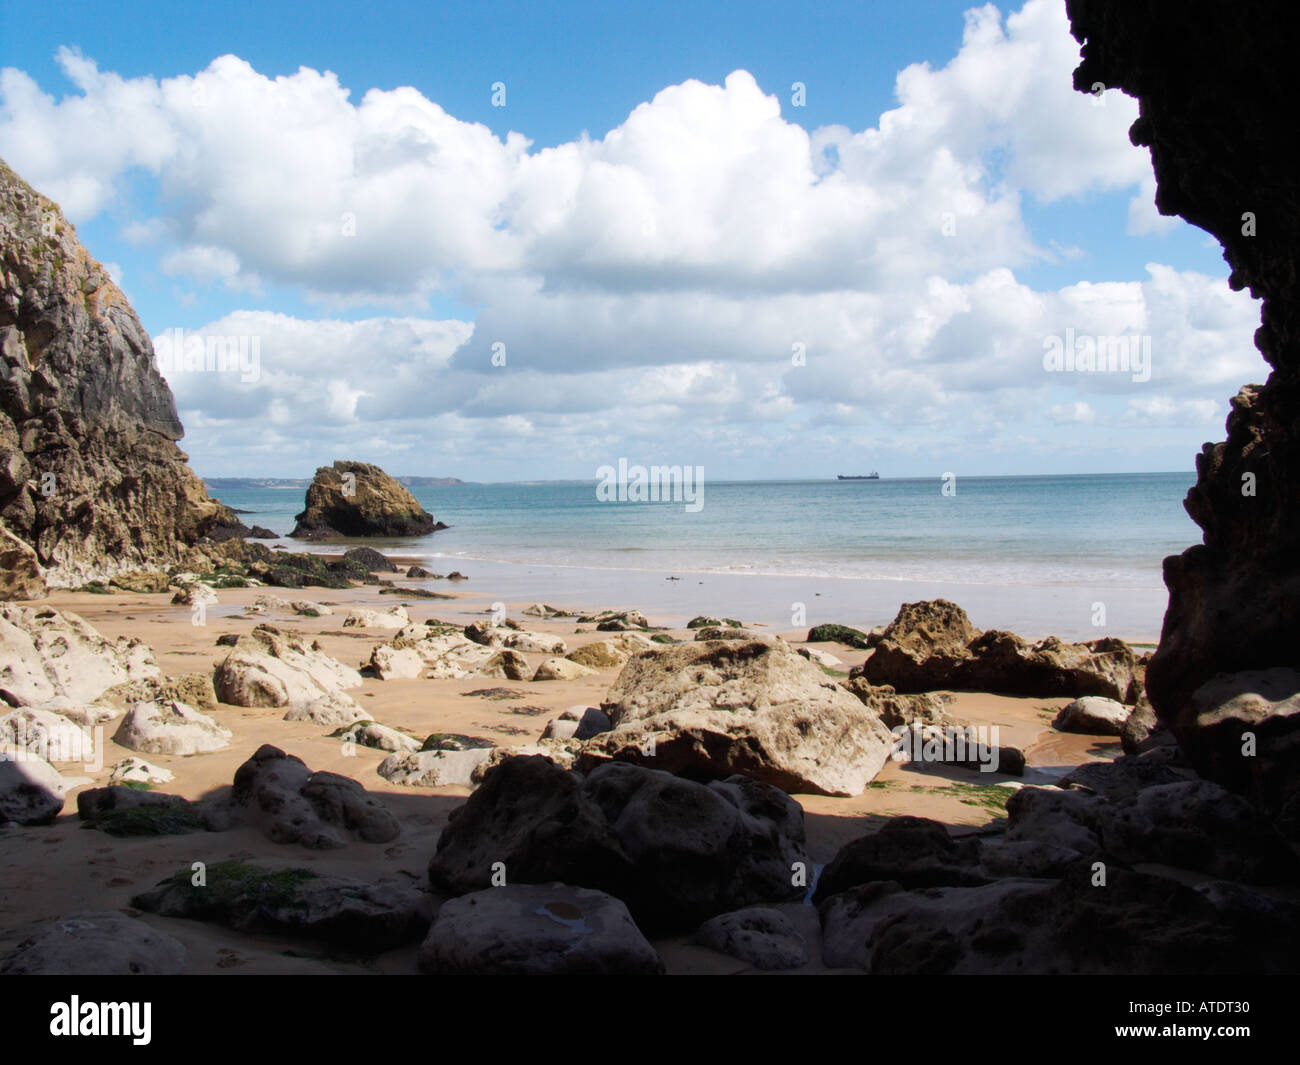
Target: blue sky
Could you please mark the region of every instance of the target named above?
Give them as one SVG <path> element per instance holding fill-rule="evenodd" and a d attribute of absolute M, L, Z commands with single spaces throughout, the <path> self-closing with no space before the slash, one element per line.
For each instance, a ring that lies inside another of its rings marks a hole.
<path fill-rule="evenodd" d="M 580 477 L 615 459 L 701 463 L 722 477 L 835 473 L 845 456 L 889 474 L 1077 472 L 1189 468 L 1201 440 L 1219 437 L 1228 395 L 1263 368 L 1249 341 L 1259 313 L 1246 297 L 1228 294 L 1220 251 L 1203 233 L 1150 209 L 1150 162 L 1126 140 L 1135 105 L 1112 91 L 1096 102 L 1068 91 L 1074 56 L 1058 0 L 969 12 L 970 3 L 885 1 L 866 4 L 591 4 L 171 4 L 0 6 L 0 155 L 66 210 L 92 254 L 110 265 L 152 335 L 176 328 L 258 338 L 259 378 L 168 372 L 187 430 L 185 445 L 201 474 L 302 474 L 336 457 L 363 458 L 406 471 L 488 479 Z M 1113 374 L 1050 378 L 1035 370 L 1046 336 L 1069 329 L 1098 336 L 1148 333 L 1155 344 L 1149 381 Z M 321 236 L 352 198 L 365 206 L 345 255 Z M 959 239 L 935 242 L 932 229 L 951 207 Z M 489 360 L 497 338 L 512 355 L 502 367 Z M 809 351 L 806 365 L 784 357 L 798 343 Z M 495 82 L 505 83 L 506 106 L 492 106 Z"/>

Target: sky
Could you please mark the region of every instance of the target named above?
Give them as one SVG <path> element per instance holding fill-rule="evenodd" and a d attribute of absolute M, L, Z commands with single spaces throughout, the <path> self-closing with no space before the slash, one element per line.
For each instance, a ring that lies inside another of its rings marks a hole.
<path fill-rule="evenodd" d="M 1115 90 L 1073 91 L 1078 54 L 1060 0 L 984 6 L 933 0 L 838 3 L 611 3 L 163 4 L 154 2 L 21 4 L 0 0 L 0 157 L 59 206 L 126 294 L 152 337 L 187 433 L 182 444 L 200 475 L 301 477 L 340 457 L 377 463 L 391 472 L 484 481 L 583 478 L 618 462 L 702 466 L 711 480 L 830 476 L 879 470 L 884 477 L 1189 470 L 1203 441 L 1222 438 L 1229 396 L 1267 371 L 1252 342 L 1260 310 L 1247 293 L 1232 293 L 1218 244 L 1197 228 L 1156 213 L 1150 155 L 1127 137 L 1138 105 Z M 185 362 L 186 343 L 244 355 L 222 367 Z M 1113 361 L 1089 371 L 1087 351 L 1101 349 Z"/>

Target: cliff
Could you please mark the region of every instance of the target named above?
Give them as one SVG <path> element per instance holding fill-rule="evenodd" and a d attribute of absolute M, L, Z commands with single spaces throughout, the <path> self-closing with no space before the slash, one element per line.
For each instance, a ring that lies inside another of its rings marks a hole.
<path fill-rule="evenodd" d="M 176 442 L 184 435 L 171 391 L 154 366 L 151 339 L 106 270 L 88 254 L 55 203 L 37 193 L 0 160 L 0 525 L 35 550 L 49 587 L 71 586 L 141 568 L 155 568 L 177 561 L 184 545 L 238 531 L 238 521 L 223 505 L 209 497 Z"/>

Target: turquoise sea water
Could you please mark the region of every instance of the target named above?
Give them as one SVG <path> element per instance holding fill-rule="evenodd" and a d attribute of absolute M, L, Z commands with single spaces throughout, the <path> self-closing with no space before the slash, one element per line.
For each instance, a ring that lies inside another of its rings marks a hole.
<path fill-rule="evenodd" d="M 371 541 L 380 550 L 426 557 L 437 572 L 459 569 L 473 577 L 490 577 L 497 595 L 599 606 L 625 604 L 674 615 L 699 611 L 731 614 L 786 629 L 797 619 L 792 604 L 806 603 L 810 625 L 822 620 L 887 621 L 901 601 L 940 593 L 964 605 L 981 627 L 1007 627 L 1031 636 L 1054 632 L 1076 638 L 1114 632 L 1135 639 L 1155 639 L 1165 605 L 1160 561 L 1201 538 L 1180 503 L 1194 479 L 1191 473 L 958 478 L 954 495 L 944 495 L 940 478 L 863 481 L 705 482 L 700 510 L 691 513 L 682 502 L 601 502 L 593 484 L 499 484 L 414 488 L 413 495 L 449 529 L 418 539 Z M 304 490 L 258 489 L 217 493 L 229 505 L 252 512 L 243 520 L 287 533 L 304 501 Z M 830 601 L 836 603 L 834 618 L 817 616 Z M 1105 621 L 1096 625 L 1096 603 L 1104 605 Z"/>

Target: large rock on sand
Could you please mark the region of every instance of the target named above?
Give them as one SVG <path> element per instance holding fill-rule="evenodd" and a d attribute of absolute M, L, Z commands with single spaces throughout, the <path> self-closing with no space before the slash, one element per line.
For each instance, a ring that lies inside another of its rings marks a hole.
<path fill-rule="evenodd" d="M 33 931 L 0 965 L 0 975 L 90 976 L 181 975 L 185 969 L 188 953 L 179 941 L 139 920 L 115 911 L 70 914 L 42 925 Z"/>
<path fill-rule="evenodd" d="M 51 764 L 35 754 L 8 748 L 0 751 L 0 826 L 10 822 L 22 825 L 42 825 L 51 823 L 62 810 L 65 794 L 73 782 L 64 778 Z"/>
<path fill-rule="evenodd" d="M 333 696 L 351 702 L 340 690 L 358 687 L 363 683 L 359 672 L 343 665 L 322 651 L 315 642 L 309 644 L 296 634 L 261 623 L 249 635 L 239 637 L 230 653 L 215 669 L 213 681 L 217 696 L 222 702 L 242 706 L 265 707 L 289 707 L 310 705 L 325 696 Z"/>
<path fill-rule="evenodd" d="M 273 868 L 240 861 L 224 861 L 206 867 L 204 884 L 196 885 L 189 867 L 130 900 L 132 905 L 151 914 L 217 923 L 253 935 L 269 933 L 330 943 L 370 955 L 417 941 L 425 934 L 437 906 L 429 894 L 407 883 L 379 883 L 342 876 L 322 875 L 304 868 Z"/>
<path fill-rule="evenodd" d="M 685 644 L 638 655 L 629 661 L 607 694 L 603 707 L 615 728 L 587 744 L 582 763 L 591 766 L 603 759 L 637 762 L 676 773 L 721 778 L 738 772 L 789 791 L 839 795 L 859 795 L 882 767 L 893 749 L 893 739 L 877 714 L 783 642 L 710 642 Z"/>
<path fill-rule="evenodd" d="M 994 630 L 981 633 L 973 627 L 962 609 L 944 599 L 903 605 L 893 622 L 884 630 L 871 656 L 849 675 L 864 678 L 872 685 L 889 685 L 902 694 L 952 689 L 964 689 L 1046 697 L 1094 695 L 1129 703 L 1136 701 L 1140 688 L 1136 673 L 1136 657 L 1128 646 L 1118 639 L 1102 639 L 1080 644 L 1066 643 L 1053 636 L 1033 644 L 1012 633 Z"/>
<path fill-rule="evenodd" d="M 1114 700 L 1095 696 L 1088 696 L 1073 700 L 1059 711 L 1052 723 L 1054 727 L 1061 731 L 1093 735 L 1120 736 L 1130 712 L 1129 708 Z"/>
<path fill-rule="evenodd" d="M 228 748 L 233 732 L 178 700 L 136 702 L 129 708 L 113 738 L 121 746 L 147 754 L 192 755 Z"/>
<path fill-rule="evenodd" d="M 502 868 L 511 883 L 565 883 L 600 889 L 625 900 L 642 927 L 689 929 L 715 914 L 759 903 L 787 901 L 801 897 L 808 870 L 801 807 L 777 788 L 741 777 L 703 785 L 665 773 L 616 762 L 585 775 L 560 768 L 541 756 L 509 758 L 487 772 L 479 789 L 449 816 L 428 871 L 434 889 L 455 895 L 487 888 Z"/>
<path fill-rule="evenodd" d="M 60 696 L 78 702 L 89 702 L 114 685 L 157 677 L 159 672 L 150 649 L 138 641 L 121 638 L 110 642 L 78 615 L 45 607 L 30 608 L 0 602 L 0 690 L 8 693 L 16 705 L 37 705 Z"/>
<path fill-rule="evenodd" d="M 425 535 L 435 530 L 435 520 L 420 505 L 407 489 L 377 466 L 351 461 L 335 461 L 331 467 L 319 467 L 307 492 L 305 510 L 297 515 L 295 528 L 288 536 L 303 539 L 320 539 L 344 537 L 413 537 Z"/>
<path fill-rule="evenodd" d="M 556 883 L 547 885 L 512 884 L 471 893 L 443 904 L 418 955 L 421 970 L 436 974 L 601 975 L 650 975 L 663 973 L 662 960 L 637 927 L 623 902 L 601 891 Z"/>
<path fill-rule="evenodd" d="M 396 818 L 355 780 L 329 772 L 312 772 L 302 760 L 266 743 L 236 771 L 231 793 L 213 808 L 211 824 L 214 829 L 247 822 L 258 826 L 266 837 L 277 844 L 299 844 L 310 849 L 338 849 L 352 839 L 372 843 L 387 843 L 397 837 L 401 830 Z"/>

